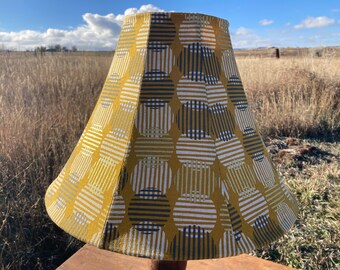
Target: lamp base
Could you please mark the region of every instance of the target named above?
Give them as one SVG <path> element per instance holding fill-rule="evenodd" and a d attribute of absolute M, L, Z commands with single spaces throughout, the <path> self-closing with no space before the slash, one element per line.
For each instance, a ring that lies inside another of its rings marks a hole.
<path fill-rule="evenodd" d="M 168 261 L 160 260 L 162 261 L 155 260 L 151 260 L 151 266 L 150 270 L 185 270 L 187 266 L 187 261 Z"/>

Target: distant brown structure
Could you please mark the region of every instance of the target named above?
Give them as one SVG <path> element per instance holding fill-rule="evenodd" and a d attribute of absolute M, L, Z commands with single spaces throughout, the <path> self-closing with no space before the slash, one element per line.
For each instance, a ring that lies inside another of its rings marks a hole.
<path fill-rule="evenodd" d="M 280 49 L 279 48 L 275 48 L 275 54 L 277 59 L 281 58 L 280 57 Z"/>

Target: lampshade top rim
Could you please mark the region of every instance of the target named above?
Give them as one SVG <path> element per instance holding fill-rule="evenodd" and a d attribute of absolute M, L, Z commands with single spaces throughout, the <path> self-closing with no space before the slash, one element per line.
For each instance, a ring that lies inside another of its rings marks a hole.
<path fill-rule="evenodd" d="M 144 16 L 148 14 L 171 14 L 172 16 L 177 15 L 181 16 L 186 15 L 194 15 L 207 18 L 223 21 L 224 22 L 229 26 L 229 21 L 226 19 L 221 18 L 213 15 L 201 13 L 193 12 L 174 12 L 168 11 L 170 12 L 154 11 L 145 11 L 147 12 L 143 12 L 135 14 L 130 14 L 125 16 L 124 19 L 129 18 L 135 16 L 139 17 L 140 16 Z"/>

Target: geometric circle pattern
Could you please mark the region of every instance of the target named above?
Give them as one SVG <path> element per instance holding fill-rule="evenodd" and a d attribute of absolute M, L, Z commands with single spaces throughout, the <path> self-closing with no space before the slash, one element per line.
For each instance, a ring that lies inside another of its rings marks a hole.
<path fill-rule="evenodd" d="M 48 214 L 57 225 L 76 238 L 101 248 L 124 254 L 159 260 L 177 260 L 206 259 L 237 255 L 268 244 L 280 237 L 294 225 L 298 211 L 295 198 L 280 178 L 260 135 L 237 68 L 226 20 L 203 14 L 166 12 L 145 12 L 124 17 L 121 33 L 108 75 L 91 117 L 65 166 L 46 192 L 45 201 Z"/>

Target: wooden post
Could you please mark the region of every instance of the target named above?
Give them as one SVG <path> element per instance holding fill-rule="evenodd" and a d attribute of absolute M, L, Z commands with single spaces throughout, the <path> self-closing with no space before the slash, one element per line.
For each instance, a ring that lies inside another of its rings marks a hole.
<path fill-rule="evenodd" d="M 186 270 L 187 265 L 187 261 L 164 261 L 152 260 L 151 263 L 151 269 L 149 270 Z"/>
<path fill-rule="evenodd" d="M 276 48 L 275 51 L 277 60 L 278 59 L 280 58 L 280 52 L 279 48 Z"/>

